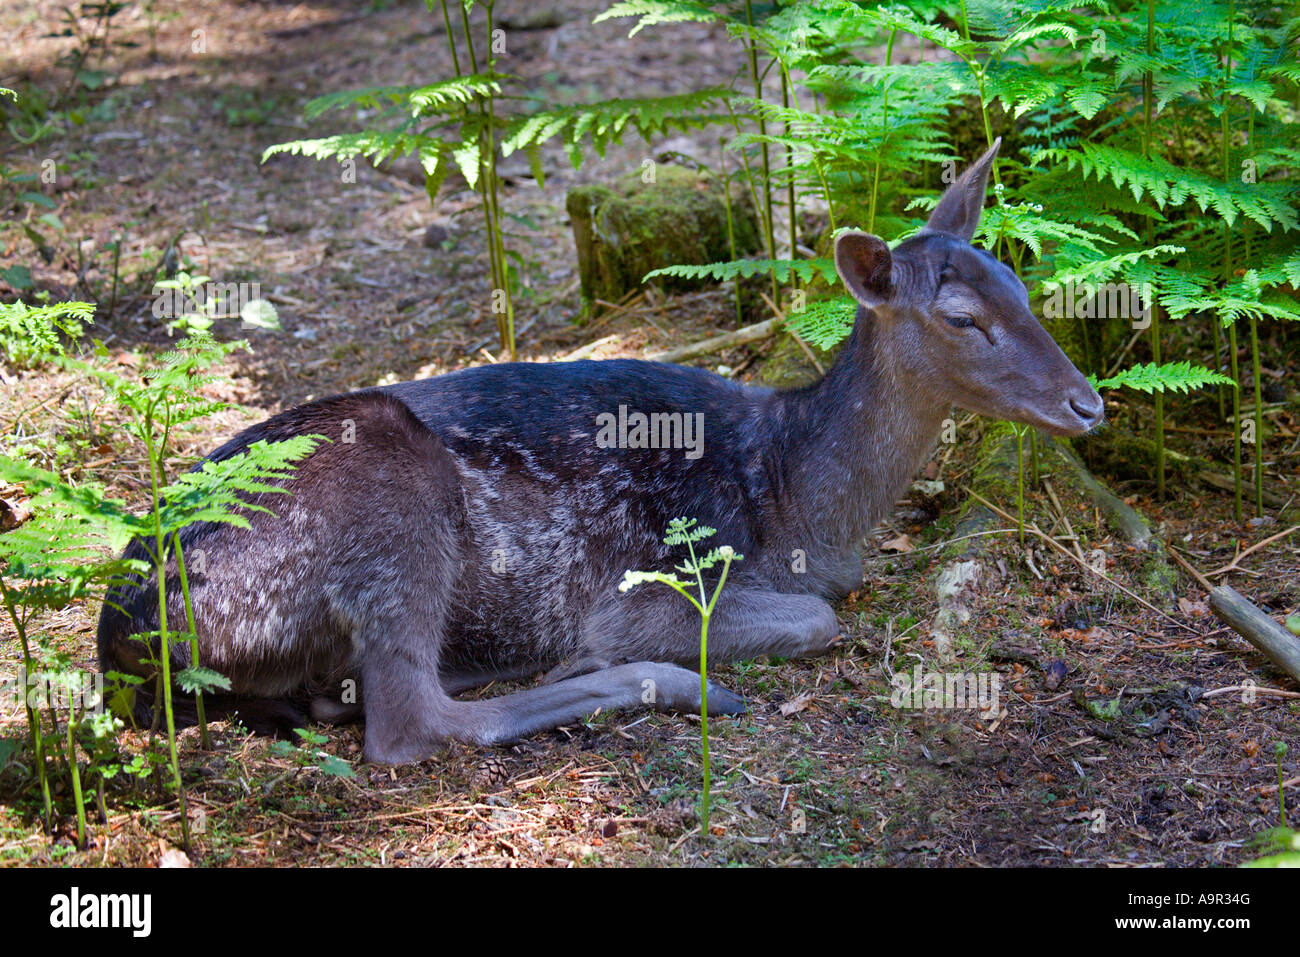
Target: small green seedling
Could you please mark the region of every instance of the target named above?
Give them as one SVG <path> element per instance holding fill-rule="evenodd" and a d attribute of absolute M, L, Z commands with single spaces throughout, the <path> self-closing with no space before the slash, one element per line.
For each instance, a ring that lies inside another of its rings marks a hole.
<path fill-rule="evenodd" d="M 1259 835 L 1255 840 L 1256 845 L 1265 850 L 1273 852 L 1254 860 L 1246 862 L 1241 866 L 1265 868 L 1271 867 L 1288 868 L 1300 867 L 1300 832 L 1293 830 L 1288 826 L 1285 802 L 1285 784 L 1282 765 L 1282 761 L 1289 748 L 1284 742 L 1277 742 L 1274 746 L 1277 769 L 1279 801 L 1279 826 L 1268 830 Z"/>
<path fill-rule="evenodd" d="M 271 748 L 271 753 L 283 757 L 291 758 L 299 768 L 313 767 L 329 776 L 353 778 L 355 773 L 350 763 L 321 749 L 329 740 L 327 736 L 305 729 L 294 729 L 301 742 L 298 746 L 286 740 L 275 741 Z"/>
<path fill-rule="evenodd" d="M 715 529 L 697 525 L 696 519 L 676 518 L 670 522 L 664 542 L 667 546 L 687 546 L 689 560 L 675 567 L 677 571 L 694 577 L 694 583 L 671 573 L 627 570 L 619 589 L 622 593 L 646 582 L 657 582 L 674 588 L 694 606 L 701 615 L 700 660 L 703 788 L 701 806 L 702 834 L 709 832 L 710 788 L 711 783 L 707 694 L 707 638 L 710 619 L 727 578 L 731 563 L 744 558 L 730 546 L 721 546 L 697 557 L 694 548 L 695 543 L 716 533 Z M 711 596 L 707 592 L 703 573 L 720 563 L 722 570 Z M 692 590 L 698 588 L 698 599 Z"/>

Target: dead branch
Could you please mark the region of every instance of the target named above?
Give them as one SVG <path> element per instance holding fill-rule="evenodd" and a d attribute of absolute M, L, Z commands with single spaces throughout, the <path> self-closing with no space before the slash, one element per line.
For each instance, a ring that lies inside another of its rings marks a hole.
<path fill-rule="evenodd" d="M 765 339 L 774 334 L 781 325 L 780 320 L 774 318 L 717 336 L 689 345 L 665 351 L 651 353 L 646 356 L 648 360 L 672 363 L 679 362 L 702 355 L 719 352 L 724 349 Z"/>
<path fill-rule="evenodd" d="M 1222 585 L 1212 589 L 1209 594 L 1210 606 L 1218 617 L 1267 656 L 1273 663 L 1296 681 L 1300 683 L 1300 642 L 1270 617 L 1230 586 Z"/>

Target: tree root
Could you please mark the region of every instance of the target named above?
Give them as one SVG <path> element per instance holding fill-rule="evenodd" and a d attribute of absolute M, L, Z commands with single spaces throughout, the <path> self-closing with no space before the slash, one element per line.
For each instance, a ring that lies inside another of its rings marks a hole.
<path fill-rule="evenodd" d="M 940 608 L 930 629 L 939 657 L 948 657 L 971 617 L 971 592 L 985 576 L 991 530 L 1014 523 L 1017 482 L 1017 454 L 1014 428 L 1005 423 L 990 424 L 982 439 L 968 485 L 971 493 L 953 531 L 952 543 L 941 551 L 942 561 L 932 580 Z M 1123 501 L 1096 479 L 1066 442 L 1038 436 L 1040 471 L 1050 472 L 1056 489 L 1070 486 L 1078 496 L 1093 504 L 1110 531 L 1141 555 L 1140 579 L 1142 590 L 1159 602 L 1171 596 L 1177 579 L 1162 543 L 1140 512 Z M 1027 521 L 1026 532 L 1158 613 L 1165 614 L 1158 607 L 1135 594 L 1093 567 L 1092 557 L 1085 555 L 1076 540 L 1073 552 Z M 1063 522 L 1070 522 L 1062 511 Z M 1026 474 L 1030 467 L 1026 456 Z"/>

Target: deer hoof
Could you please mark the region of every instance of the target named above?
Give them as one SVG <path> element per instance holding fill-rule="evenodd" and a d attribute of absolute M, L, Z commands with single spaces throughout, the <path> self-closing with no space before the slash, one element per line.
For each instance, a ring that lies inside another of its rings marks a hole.
<path fill-rule="evenodd" d="M 747 710 L 743 698 L 709 681 L 708 686 L 708 693 L 707 708 L 709 716 L 729 715 L 733 716 L 745 714 Z"/>

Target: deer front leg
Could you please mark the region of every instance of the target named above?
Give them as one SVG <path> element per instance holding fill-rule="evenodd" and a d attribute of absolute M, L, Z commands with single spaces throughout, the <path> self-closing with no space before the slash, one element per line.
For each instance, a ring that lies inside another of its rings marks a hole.
<path fill-rule="evenodd" d="M 699 674 L 673 664 L 645 661 L 629 663 L 507 695 L 472 701 L 453 700 L 439 677 L 436 661 L 438 642 L 419 630 L 419 622 L 411 621 L 410 627 L 388 631 L 382 638 L 366 641 L 361 665 L 365 718 L 365 757 L 378 763 L 399 763 L 424 759 L 449 739 L 482 745 L 507 743 L 550 728 L 576 721 L 598 710 L 612 710 L 650 706 L 662 710 L 698 712 L 702 703 Z M 709 713 L 713 715 L 744 713 L 742 699 L 709 683 Z"/>

